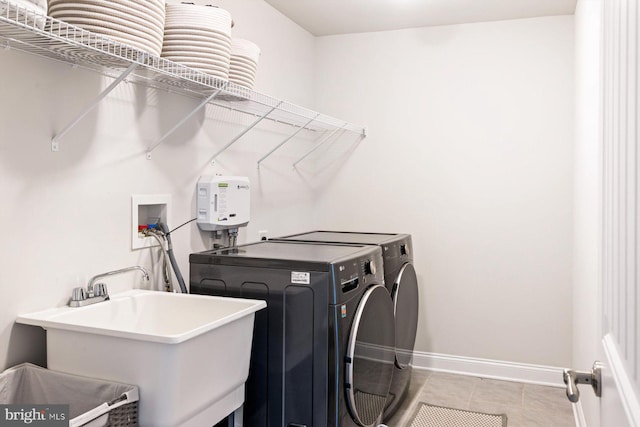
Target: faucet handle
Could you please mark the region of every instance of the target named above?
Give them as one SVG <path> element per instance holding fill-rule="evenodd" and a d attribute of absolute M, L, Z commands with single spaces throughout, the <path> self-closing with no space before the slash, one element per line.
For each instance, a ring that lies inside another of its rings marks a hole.
<path fill-rule="evenodd" d="M 72 296 L 71 300 L 74 301 L 82 301 L 86 300 L 86 296 L 85 291 L 82 287 L 75 287 L 72 292 Z"/>
<path fill-rule="evenodd" d="M 102 297 L 108 295 L 106 284 L 102 283 L 98 283 L 94 285 L 94 296 Z"/>

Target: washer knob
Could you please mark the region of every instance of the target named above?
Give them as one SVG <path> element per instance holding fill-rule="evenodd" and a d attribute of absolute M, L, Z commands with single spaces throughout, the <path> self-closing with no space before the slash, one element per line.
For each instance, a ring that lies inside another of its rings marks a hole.
<path fill-rule="evenodd" d="M 376 266 L 373 260 L 365 260 L 364 265 L 364 270 L 365 274 L 368 274 L 375 275 L 376 271 Z"/>
<path fill-rule="evenodd" d="M 400 249 L 401 255 L 408 255 L 408 248 L 406 244 L 402 244 L 401 246 L 400 244 Z"/>

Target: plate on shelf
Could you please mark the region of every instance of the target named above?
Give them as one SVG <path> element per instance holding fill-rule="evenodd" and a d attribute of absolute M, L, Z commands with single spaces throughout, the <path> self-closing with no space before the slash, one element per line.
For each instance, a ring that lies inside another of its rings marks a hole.
<path fill-rule="evenodd" d="M 230 51 L 219 46 L 220 45 L 212 44 L 189 43 L 179 42 L 173 42 L 165 40 L 163 44 L 163 50 L 178 50 L 195 52 L 202 53 L 212 53 L 222 55 L 230 59 L 231 57 Z"/>
<path fill-rule="evenodd" d="M 108 6 L 89 4 L 74 5 L 67 3 L 52 4 L 49 13 L 65 13 L 76 14 L 77 12 L 92 13 L 107 18 L 111 16 L 134 22 L 138 25 L 156 29 L 163 33 L 164 23 L 157 15 L 146 12 L 146 16 L 132 8 L 123 7 L 117 3 L 109 4 Z"/>
<path fill-rule="evenodd" d="M 217 61 L 204 58 L 196 58 L 188 56 L 164 56 L 165 59 L 182 64 L 197 64 L 200 66 L 206 66 L 219 71 L 226 74 L 229 72 L 229 68 L 224 63 Z"/>
<path fill-rule="evenodd" d="M 122 8 L 144 14 L 152 14 L 159 19 L 164 22 L 165 12 L 164 1 L 160 0 L 49 0 L 49 6 L 56 4 L 68 4 L 72 6 L 77 5 L 91 5 L 109 7 L 114 7 L 119 6 Z"/>
<path fill-rule="evenodd" d="M 256 80 L 253 78 L 240 75 L 231 71 L 229 73 L 229 78 L 233 80 L 236 80 L 245 82 L 251 84 Z"/>
<path fill-rule="evenodd" d="M 153 43 L 162 43 L 162 28 L 146 26 L 142 25 L 137 22 L 130 19 L 125 19 L 114 16 L 106 17 L 103 19 L 100 15 L 93 13 L 72 12 L 60 10 L 55 10 L 49 15 L 54 18 L 81 27 L 86 24 L 114 29 L 129 34 L 146 39 Z"/>
<path fill-rule="evenodd" d="M 255 72 L 257 69 L 257 64 L 253 63 L 243 62 L 237 60 L 237 57 L 232 55 L 230 59 L 230 63 L 235 67 L 240 68 L 238 69 L 249 70 Z"/>
<path fill-rule="evenodd" d="M 221 55 L 215 54 L 208 52 L 203 53 L 203 52 L 184 51 L 176 50 L 167 50 L 163 49 L 160 56 L 168 58 L 171 56 L 176 57 L 187 57 L 197 59 L 205 59 L 215 61 L 227 67 L 227 69 L 230 65 L 229 62 L 229 58 Z"/>
<path fill-rule="evenodd" d="M 222 36 L 226 38 L 231 38 L 231 30 L 225 31 L 218 29 L 215 27 L 208 25 L 189 24 L 184 22 L 178 23 L 174 23 L 167 21 L 164 26 L 165 30 L 179 30 L 188 31 L 195 30 L 200 32 L 209 33 L 213 33 L 217 35 Z"/>
<path fill-rule="evenodd" d="M 165 27 L 164 32 L 166 38 L 167 35 L 177 37 L 200 37 L 208 39 L 215 39 L 228 43 L 231 47 L 231 37 L 227 35 L 217 32 L 213 30 L 206 30 L 187 28 L 177 28 Z"/>
<path fill-rule="evenodd" d="M 257 68 L 257 66 L 258 62 L 252 59 L 241 55 L 235 54 L 232 52 L 231 56 L 232 60 L 238 63 L 239 64 L 248 65 L 246 66 Z"/>
<path fill-rule="evenodd" d="M 162 44 L 162 33 L 156 29 L 137 25 L 133 22 L 118 18 L 113 16 L 107 17 L 99 14 L 79 12 L 72 14 L 66 13 L 52 13 L 50 16 L 65 22 L 82 27 L 85 25 L 90 25 L 94 27 L 102 27 L 117 31 L 143 39 L 148 39 L 154 45 L 157 43 Z"/>
<path fill-rule="evenodd" d="M 193 24 L 212 26 L 219 27 L 224 30 L 231 27 L 231 19 L 227 16 L 219 16 L 208 14 L 187 14 L 179 12 L 174 12 L 170 10 L 166 12 L 166 16 L 170 21 L 178 23 L 183 22 L 187 22 Z"/>
<path fill-rule="evenodd" d="M 240 39 L 234 38 L 232 41 L 232 45 L 231 47 L 233 55 L 243 56 L 249 58 L 257 63 L 259 59 L 260 53 L 260 49 L 257 44 L 245 39 Z"/>
<path fill-rule="evenodd" d="M 180 19 L 191 19 L 209 22 L 219 23 L 231 26 L 232 24 L 232 18 L 230 13 L 224 9 L 216 7 L 187 4 L 166 4 L 166 14 Z"/>
<path fill-rule="evenodd" d="M 157 46 L 148 42 L 146 38 L 144 39 L 139 38 L 132 35 L 124 34 L 122 32 L 99 26 L 85 25 L 79 27 L 100 36 L 104 36 L 109 39 L 135 49 L 158 56 L 162 46 Z M 55 25 L 54 28 L 48 29 L 54 34 L 58 34 L 64 37 L 68 36 L 66 28 L 59 28 Z"/>
<path fill-rule="evenodd" d="M 246 76 L 254 79 L 257 73 L 256 70 L 251 70 L 243 68 L 238 67 L 232 63 L 230 63 L 230 71 L 237 72 L 235 73 L 246 75 Z"/>
<path fill-rule="evenodd" d="M 234 76 L 244 78 L 251 81 L 255 80 L 256 75 L 251 73 L 247 73 L 231 67 L 229 70 L 230 75 L 233 74 Z"/>
<path fill-rule="evenodd" d="M 207 48 L 221 50 L 231 55 L 231 52 L 229 44 L 217 39 L 208 39 L 204 38 L 187 36 L 181 37 L 176 37 L 169 35 L 165 35 L 163 42 L 164 45 L 171 46 L 175 46 L 179 45 L 186 46 L 194 46 L 202 48 Z"/>
<path fill-rule="evenodd" d="M 163 49 L 168 50 L 184 50 L 203 53 L 207 52 L 212 53 L 223 55 L 229 59 L 231 58 L 231 54 L 228 48 L 224 47 L 226 46 L 211 44 L 203 44 L 193 45 L 189 43 L 182 42 L 178 43 L 167 43 L 166 39 L 163 44 Z"/>

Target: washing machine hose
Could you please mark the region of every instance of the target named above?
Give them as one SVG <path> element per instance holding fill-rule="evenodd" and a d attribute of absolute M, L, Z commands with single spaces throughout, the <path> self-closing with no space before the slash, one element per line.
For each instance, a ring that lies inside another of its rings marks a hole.
<path fill-rule="evenodd" d="M 164 234 L 167 241 L 168 247 L 167 254 L 168 252 L 170 262 L 175 274 L 179 284 L 182 293 L 188 293 L 183 277 L 181 273 L 173 252 L 172 244 L 170 235 L 170 231 L 165 223 L 160 222 L 158 225 Z"/>

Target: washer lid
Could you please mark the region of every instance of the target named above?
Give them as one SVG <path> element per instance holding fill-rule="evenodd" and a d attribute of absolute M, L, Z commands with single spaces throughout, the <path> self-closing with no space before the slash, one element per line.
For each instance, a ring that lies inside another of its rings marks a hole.
<path fill-rule="evenodd" d="M 402 369 L 406 367 L 411 363 L 416 336 L 419 305 L 418 298 L 418 286 L 416 273 L 412 263 L 405 263 L 402 267 L 394 283 L 392 291 L 392 297 L 396 322 L 395 321 L 396 345 L 396 364 L 398 368 Z"/>
<path fill-rule="evenodd" d="M 317 242 L 351 243 L 358 244 L 370 244 L 379 245 L 385 243 L 399 240 L 409 236 L 405 234 L 389 233 L 377 233 L 359 232 L 337 231 L 313 231 L 310 232 L 287 236 L 282 237 L 277 239 L 287 240 Z"/>
<path fill-rule="evenodd" d="M 380 248 L 364 245 L 352 245 L 333 243 L 309 243 L 293 241 L 261 241 L 230 248 L 220 249 L 191 254 L 189 258 L 191 263 L 207 264 L 281 268 L 298 268 L 314 271 L 330 271 L 332 264 L 367 256 L 373 256 L 380 252 Z"/>
<path fill-rule="evenodd" d="M 395 351 L 395 326 L 392 303 L 387 289 L 381 285 L 375 285 L 366 290 L 357 308 L 349 338 L 345 366 L 345 385 L 349 410 L 355 422 L 362 426 L 368 427 L 376 424 L 385 407 L 394 369 Z"/>

